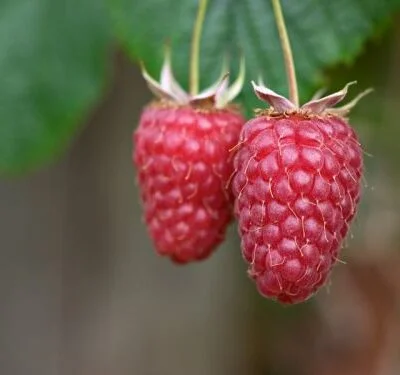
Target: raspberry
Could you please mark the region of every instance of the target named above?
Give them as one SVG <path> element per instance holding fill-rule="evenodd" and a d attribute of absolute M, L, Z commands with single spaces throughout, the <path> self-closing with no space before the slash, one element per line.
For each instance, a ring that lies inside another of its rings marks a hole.
<path fill-rule="evenodd" d="M 249 263 L 249 275 L 254 279 L 261 294 L 284 303 L 296 303 L 306 300 L 324 284 L 338 257 L 339 249 L 355 214 L 360 197 L 360 180 L 363 170 L 362 151 L 355 132 L 343 117 L 359 98 L 343 108 L 329 108 L 344 98 L 348 86 L 339 92 L 321 99 L 316 99 L 297 109 L 291 102 L 268 89 L 253 83 L 257 95 L 273 106 L 268 110 L 259 112 L 259 116 L 249 121 L 244 125 L 234 163 L 236 173 L 233 179 L 232 188 L 235 198 L 235 214 L 239 221 L 239 230 L 243 257 Z"/>
<path fill-rule="evenodd" d="M 168 54 L 161 73 L 160 83 L 153 80 L 144 69 L 143 75 L 149 87 L 159 99 L 144 108 L 136 131 L 133 138 L 135 147 L 132 159 L 138 170 L 138 182 L 144 209 L 144 218 L 158 254 L 170 257 L 174 262 L 185 263 L 206 258 L 224 238 L 227 226 L 232 216 L 233 196 L 227 186 L 233 171 L 233 162 L 230 151 L 237 143 L 244 120 L 237 108 L 227 104 L 240 92 L 244 77 L 244 66 L 242 66 L 238 79 L 230 88 L 227 84 L 227 75 L 223 74 L 217 84 L 197 95 L 190 95 L 183 90 L 174 79 L 170 66 Z"/>
<path fill-rule="evenodd" d="M 201 110 L 188 106 L 164 105 L 155 102 L 144 109 L 138 128 L 134 136 L 135 147 L 134 161 L 139 171 L 139 184 L 148 228 L 159 254 L 169 256 L 179 264 L 206 258 L 224 238 L 227 225 L 230 221 L 233 198 L 226 188 L 226 184 L 233 170 L 233 164 L 229 157 L 229 150 L 237 143 L 240 131 L 244 121 L 239 112 L 232 108 L 205 110 Z"/>

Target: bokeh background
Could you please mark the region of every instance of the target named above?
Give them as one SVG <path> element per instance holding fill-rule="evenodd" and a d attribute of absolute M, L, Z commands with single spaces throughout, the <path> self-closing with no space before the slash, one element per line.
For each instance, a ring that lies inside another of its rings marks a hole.
<path fill-rule="evenodd" d="M 150 97 L 137 68 L 116 48 L 113 60 L 113 78 L 104 99 L 82 126 L 82 130 L 67 153 L 56 162 L 26 176 L 0 181 L 0 374 L 9 375 L 222 375 L 226 374 L 277 375 L 394 375 L 400 374 L 400 178 L 400 17 L 383 33 L 368 43 L 354 64 L 333 67 L 324 73 L 331 90 L 341 87 L 344 82 L 357 79 L 361 84 L 351 92 L 372 85 L 376 91 L 361 102 L 351 117 L 351 122 L 358 131 L 365 150 L 366 169 L 363 198 L 359 214 L 342 254 L 342 261 L 334 270 L 330 284 L 304 305 L 287 307 L 262 299 L 246 275 L 246 267 L 241 258 L 235 225 L 231 227 L 227 241 L 210 259 L 203 263 L 180 267 L 156 256 L 141 220 L 141 212 L 131 159 L 131 134 L 137 123 L 140 110 Z"/>

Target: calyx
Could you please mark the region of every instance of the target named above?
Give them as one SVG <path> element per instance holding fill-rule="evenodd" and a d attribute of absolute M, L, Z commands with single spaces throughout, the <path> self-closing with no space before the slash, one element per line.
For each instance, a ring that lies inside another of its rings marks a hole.
<path fill-rule="evenodd" d="M 239 73 L 235 81 L 229 86 L 229 75 L 226 62 L 223 63 L 222 70 L 219 78 L 214 84 L 195 95 L 191 95 L 182 88 L 176 80 L 172 71 L 170 54 L 166 53 L 160 76 L 160 81 L 155 80 L 146 70 L 143 64 L 141 66 L 143 76 L 149 88 L 156 97 L 182 105 L 193 105 L 197 106 L 210 105 L 217 108 L 222 108 L 234 99 L 241 91 L 244 83 L 245 71 L 244 59 L 242 58 L 240 62 Z"/>
<path fill-rule="evenodd" d="M 258 98 L 272 106 L 267 110 L 271 114 L 278 114 L 298 112 L 311 115 L 315 115 L 332 114 L 340 116 L 344 116 L 348 114 L 353 107 L 357 104 L 359 100 L 371 92 L 373 89 L 368 89 L 362 92 L 358 95 L 350 102 L 340 107 L 332 108 L 346 97 L 349 86 L 354 85 L 356 81 L 351 82 L 345 85 L 343 89 L 327 96 L 322 96 L 323 92 L 321 91 L 317 92 L 311 100 L 299 107 L 283 96 L 280 95 L 268 88 L 260 81 L 257 85 L 253 80 L 252 82 L 254 91 Z"/>

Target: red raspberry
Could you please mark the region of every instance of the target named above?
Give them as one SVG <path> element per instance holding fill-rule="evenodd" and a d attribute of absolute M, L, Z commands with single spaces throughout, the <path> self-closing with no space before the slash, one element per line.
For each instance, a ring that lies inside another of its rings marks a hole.
<path fill-rule="evenodd" d="M 231 218 L 231 206 L 234 198 L 225 188 L 233 170 L 233 164 L 228 151 L 237 143 L 240 131 L 244 121 L 240 113 L 231 108 L 206 110 L 197 109 L 190 106 L 162 105 L 157 103 L 148 106 L 143 111 L 138 128 L 134 136 L 135 147 L 134 161 L 139 171 L 139 184 L 144 205 L 145 219 L 151 236 L 160 255 L 169 255 L 176 262 L 183 263 L 208 257 L 215 247 L 224 239 L 226 228 Z"/>
<path fill-rule="evenodd" d="M 329 273 L 338 258 L 338 253 L 343 239 L 346 235 L 360 198 L 360 180 L 362 173 L 362 151 L 356 135 L 341 115 L 348 112 L 350 106 L 334 109 L 326 108 L 342 100 L 347 91 L 347 87 L 338 93 L 312 101 L 300 108 L 295 108 L 292 103 L 268 89 L 253 83 L 258 96 L 272 104 L 272 108 L 246 123 L 241 134 L 240 148 L 234 159 L 236 174 L 233 180 L 233 192 L 235 196 L 235 214 L 239 221 L 239 228 L 243 256 L 249 264 L 249 275 L 254 279 L 261 294 L 285 303 L 297 303 L 305 300 L 326 282 Z"/>
<path fill-rule="evenodd" d="M 138 181 L 145 212 L 145 219 L 150 235 L 159 254 L 168 256 L 177 263 L 185 263 L 206 258 L 224 238 L 227 226 L 232 217 L 233 196 L 227 188 L 228 181 L 233 172 L 233 162 L 230 151 L 237 143 L 244 120 L 239 111 L 233 106 L 227 104 L 240 92 L 243 81 L 244 65 L 237 80 L 230 88 L 227 84 L 227 76 L 223 75 L 217 84 L 197 95 L 189 95 L 178 85 L 173 76 L 167 55 L 161 75 L 161 83 L 156 82 L 143 70 L 143 74 L 150 88 L 161 99 L 145 107 L 134 137 L 135 148 L 133 158 L 138 170 Z"/>

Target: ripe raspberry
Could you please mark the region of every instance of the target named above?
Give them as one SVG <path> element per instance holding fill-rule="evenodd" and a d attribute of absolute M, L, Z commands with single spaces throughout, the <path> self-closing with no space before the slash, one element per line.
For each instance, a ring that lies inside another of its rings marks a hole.
<path fill-rule="evenodd" d="M 233 163 L 229 150 L 237 144 L 244 119 L 235 107 L 224 105 L 236 96 L 240 89 L 243 78 L 243 70 L 235 84 L 227 91 L 225 75 L 219 84 L 196 96 L 190 96 L 181 89 L 173 78 L 167 58 L 161 76 L 161 85 L 156 82 L 144 71 L 144 76 L 153 92 L 161 99 L 146 106 L 141 116 L 138 128 L 134 134 L 135 149 L 132 157 L 138 170 L 138 180 L 145 213 L 145 220 L 151 237 L 159 254 L 168 256 L 177 263 L 185 263 L 206 258 L 224 238 L 226 229 L 232 215 L 233 196 L 227 188 L 227 183 L 233 171 Z"/>
<path fill-rule="evenodd" d="M 353 218 L 360 198 L 360 180 L 363 168 L 361 148 L 355 133 L 343 117 L 361 96 L 342 108 L 330 108 L 345 97 L 348 85 L 342 90 L 325 98 L 313 100 L 298 109 L 291 102 L 268 89 L 253 83 L 257 96 L 271 104 L 271 108 L 245 124 L 241 133 L 240 146 L 234 161 L 236 173 L 233 180 L 233 192 L 235 196 L 235 214 L 239 221 L 242 253 L 249 266 L 249 275 L 254 279 L 261 294 L 284 303 L 297 303 L 305 300 L 324 284 L 338 257 L 339 248 Z"/>
<path fill-rule="evenodd" d="M 145 108 L 134 138 L 136 145 L 133 159 L 139 170 L 139 180 L 145 212 L 145 218 L 151 235 L 160 254 L 169 256 L 177 262 L 205 259 L 224 238 L 226 228 L 231 218 L 230 204 L 233 199 L 226 189 L 226 184 L 233 170 L 232 161 L 229 161 L 229 150 L 237 143 L 241 127 L 244 121 L 239 113 L 231 109 L 202 111 L 188 106 L 161 105 L 157 102 Z"/>

